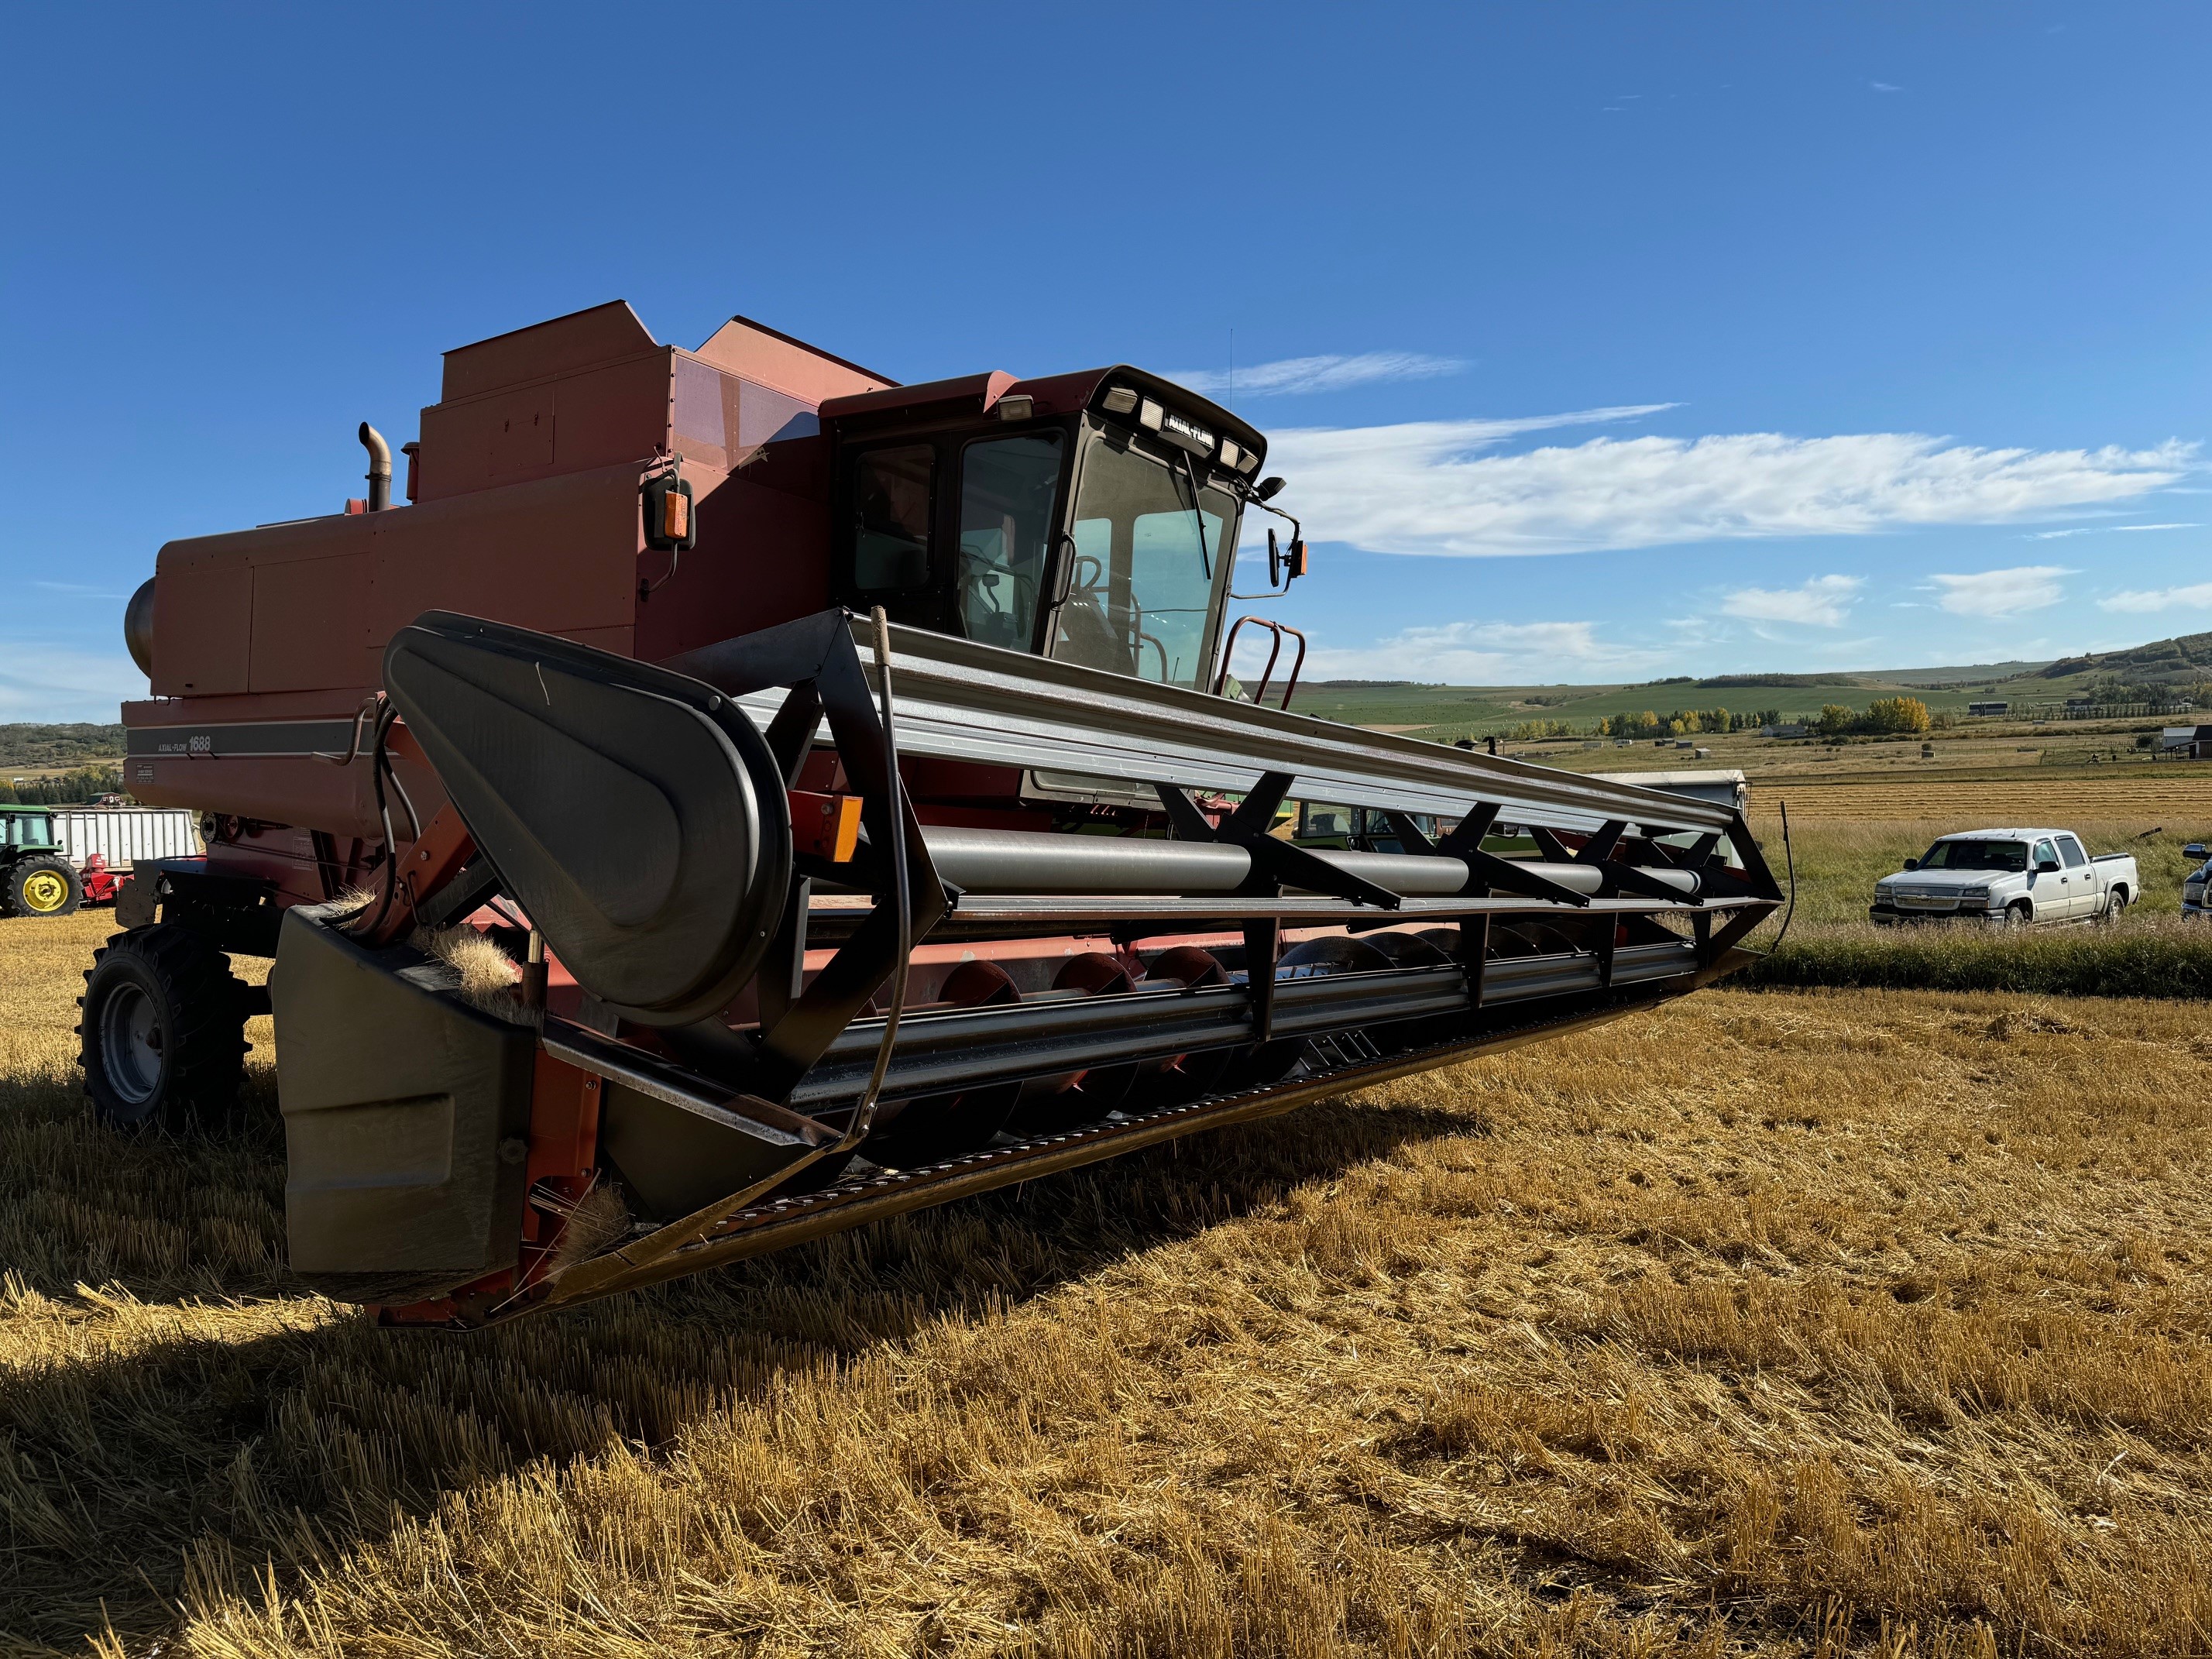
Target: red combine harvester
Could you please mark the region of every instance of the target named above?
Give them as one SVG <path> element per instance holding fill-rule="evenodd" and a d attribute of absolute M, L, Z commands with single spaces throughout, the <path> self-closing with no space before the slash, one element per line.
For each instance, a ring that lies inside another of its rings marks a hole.
<path fill-rule="evenodd" d="M 128 786 L 141 800 L 201 811 L 206 855 L 140 866 L 86 983 L 81 1057 L 95 1109 L 118 1126 L 228 1110 L 252 1012 L 275 1014 L 291 1265 L 309 1284 L 398 1323 L 475 1327 L 584 1300 L 1618 1016 L 1707 984 L 1747 959 L 1735 944 L 1781 897 L 1739 813 L 1720 806 L 1303 717 L 1231 684 L 1225 635 L 1243 517 L 1267 511 L 1271 591 L 1304 570 L 1298 526 L 1271 507 L 1264 436 L 1205 398 L 1127 366 L 1023 380 L 1000 373 L 907 387 L 740 319 L 690 352 L 661 345 L 617 302 L 449 352 L 396 507 L 385 441 L 365 425 L 370 489 L 343 514 L 168 544 L 125 629 L 155 696 L 125 707 Z M 236 952 L 275 957 L 265 994 L 232 975 Z"/>

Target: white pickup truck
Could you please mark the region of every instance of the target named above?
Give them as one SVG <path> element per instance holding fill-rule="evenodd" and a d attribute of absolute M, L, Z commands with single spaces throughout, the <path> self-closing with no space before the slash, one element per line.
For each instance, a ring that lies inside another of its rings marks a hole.
<path fill-rule="evenodd" d="M 2114 921 L 2142 890 L 2136 860 L 2125 853 L 2090 857 L 2074 832 L 2048 828 L 2009 828 L 1978 830 L 1941 837 L 1920 860 L 1907 860 L 1904 872 L 1878 880 L 1869 919 L 1879 926 L 1934 918 L 1969 917 L 2006 925 L 2076 921 Z"/>

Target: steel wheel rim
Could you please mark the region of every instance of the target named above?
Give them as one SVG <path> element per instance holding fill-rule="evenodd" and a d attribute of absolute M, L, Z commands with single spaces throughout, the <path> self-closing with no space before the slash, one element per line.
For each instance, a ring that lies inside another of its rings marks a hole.
<path fill-rule="evenodd" d="M 27 908 L 35 914 L 50 914 L 61 908 L 67 900 L 69 889 L 65 880 L 52 871 L 36 871 L 27 877 L 22 884 L 21 894 Z"/>
<path fill-rule="evenodd" d="M 160 1085 L 162 1066 L 158 1015 L 153 999 L 140 987 L 125 984 L 112 992 L 102 1006 L 100 1018 L 101 1052 L 107 1082 L 117 1096 L 131 1105 L 141 1105 L 152 1097 Z"/>

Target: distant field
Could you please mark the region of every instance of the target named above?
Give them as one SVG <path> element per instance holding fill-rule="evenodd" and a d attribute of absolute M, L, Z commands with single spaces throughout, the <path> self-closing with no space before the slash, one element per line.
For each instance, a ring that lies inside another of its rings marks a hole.
<path fill-rule="evenodd" d="M 2132 834 L 2163 825 L 2195 840 L 2212 836 L 2212 765 L 2114 769 L 2111 775 L 2045 775 L 2026 769 L 2015 777 L 1947 781 L 1939 775 L 1894 781 L 1795 780 L 1753 786 L 1749 809 L 1753 820 L 1765 823 L 1786 802 L 1793 822 L 1943 819 L 1960 829 L 2014 823 L 2073 824 L 2085 819 L 2132 823 Z"/>
<path fill-rule="evenodd" d="M 2084 691 L 2095 676 L 2086 673 L 2057 678 L 2007 682 L 1994 680 L 1937 690 L 1911 678 L 1846 675 L 1801 685 L 1706 685 L 1697 683 L 1491 687 L 1420 685 L 1345 687 L 1303 683 L 1292 701 L 1295 710 L 1352 724 L 1415 730 L 1446 741 L 1540 720 L 1567 720 L 1584 728 L 1603 716 L 1651 711 L 1664 716 L 1674 709 L 1725 708 L 1739 712 L 1778 708 L 1787 720 L 1814 715 L 1824 704 L 1838 703 L 1863 709 L 1876 698 L 1905 695 L 1919 698 L 1933 712 L 1964 716 L 1969 702 L 1987 699 L 2063 702 L 2066 696 Z"/>
<path fill-rule="evenodd" d="M 125 731 L 121 724 L 45 724 L 0 722 L 0 779 L 10 775 L 45 775 L 74 769 L 89 763 L 121 758 L 124 753 Z"/>

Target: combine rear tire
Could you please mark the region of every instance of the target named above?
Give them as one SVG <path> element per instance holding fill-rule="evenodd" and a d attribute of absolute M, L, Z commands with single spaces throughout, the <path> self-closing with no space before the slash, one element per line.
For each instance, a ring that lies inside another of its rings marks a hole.
<path fill-rule="evenodd" d="M 76 871 L 64 860 L 53 857 L 34 857 L 21 860 L 0 873 L 0 913 L 15 916 L 51 917 L 69 915 L 79 908 L 84 893 Z"/>
<path fill-rule="evenodd" d="M 80 1063 L 96 1117 L 112 1127 L 134 1127 L 156 1122 L 172 1127 L 224 1116 L 235 1103 L 241 1079 L 246 988 L 230 971 L 229 959 L 198 934 L 174 924 L 160 924 L 114 935 L 95 955 L 80 1003 Z"/>

